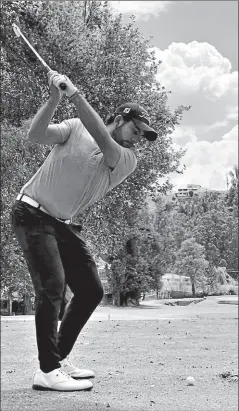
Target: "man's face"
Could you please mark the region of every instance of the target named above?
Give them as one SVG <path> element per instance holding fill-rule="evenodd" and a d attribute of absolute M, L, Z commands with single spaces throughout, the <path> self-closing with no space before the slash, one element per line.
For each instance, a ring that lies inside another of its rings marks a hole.
<path fill-rule="evenodd" d="M 143 131 L 139 130 L 133 121 L 133 120 L 126 122 L 123 120 L 116 124 L 116 127 L 112 134 L 112 136 L 117 143 L 124 147 L 129 148 L 140 142 L 143 136 Z"/>

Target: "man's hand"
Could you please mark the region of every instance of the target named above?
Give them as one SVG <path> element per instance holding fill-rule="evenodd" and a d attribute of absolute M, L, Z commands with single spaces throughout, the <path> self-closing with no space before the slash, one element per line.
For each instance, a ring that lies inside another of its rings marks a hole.
<path fill-rule="evenodd" d="M 50 94 L 53 99 L 56 100 L 60 100 L 62 96 L 62 91 L 59 89 L 54 85 L 52 80 L 54 75 L 58 74 L 58 72 L 52 70 L 47 73 L 49 86 L 50 90 Z"/>
<path fill-rule="evenodd" d="M 49 82 L 51 88 L 55 87 L 61 95 L 61 93 L 66 94 L 67 97 L 72 97 L 76 92 L 78 90 L 70 80 L 67 76 L 62 75 L 55 71 L 50 71 L 48 74 Z M 66 89 L 61 91 L 60 84 L 64 83 L 66 85 Z"/>

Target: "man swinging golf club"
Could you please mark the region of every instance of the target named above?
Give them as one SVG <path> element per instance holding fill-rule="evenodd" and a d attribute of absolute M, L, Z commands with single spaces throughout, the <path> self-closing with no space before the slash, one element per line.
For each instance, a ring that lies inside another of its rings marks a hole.
<path fill-rule="evenodd" d="M 50 91 L 49 99 L 38 111 L 32 121 L 28 135 L 30 141 L 54 146 L 44 163 L 27 183 L 23 186 L 12 209 L 12 226 L 23 251 L 30 272 L 36 295 L 35 320 L 39 362 L 40 367 L 34 376 L 33 388 L 40 390 L 74 391 L 91 390 L 94 371 L 77 368 L 70 362 L 68 357 L 80 332 L 103 297 L 103 290 L 94 260 L 80 233 L 82 227 L 71 223 L 72 218 L 79 214 L 119 184 L 136 169 L 136 154 L 130 148 L 146 139 L 153 142 L 157 137 L 157 133 L 150 127 L 147 113 L 140 105 L 133 103 L 126 103 L 120 106 L 108 118 L 105 125 L 99 116 L 68 78 L 54 71 L 50 71 L 48 75 Z M 63 121 L 59 124 L 50 124 L 53 115 L 61 99 L 64 93 L 75 106 L 79 117 Z M 57 331 L 59 313 L 65 284 L 68 284 L 73 294 L 71 301 L 62 319 L 59 331 Z M 63 82 L 67 87 L 62 91 Z"/>

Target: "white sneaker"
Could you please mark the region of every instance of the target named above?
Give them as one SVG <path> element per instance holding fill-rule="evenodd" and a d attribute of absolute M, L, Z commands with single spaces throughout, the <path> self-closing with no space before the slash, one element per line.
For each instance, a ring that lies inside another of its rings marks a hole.
<path fill-rule="evenodd" d="M 65 391 L 69 391 L 92 390 L 93 385 L 90 381 L 86 380 L 82 381 L 77 381 L 72 378 L 60 368 L 59 368 L 47 373 L 45 373 L 39 369 L 36 373 L 33 380 L 33 384 L 32 388 L 36 390 L 41 390 L 43 391 L 48 390 Z"/>
<path fill-rule="evenodd" d="M 61 361 L 61 366 L 63 371 L 69 375 L 71 377 L 75 379 L 87 379 L 94 378 L 95 376 L 94 372 L 90 370 L 84 369 L 80 369 L 72 364 L 69 359 L 69 357 L 66 357 L 65 359 Z"/>

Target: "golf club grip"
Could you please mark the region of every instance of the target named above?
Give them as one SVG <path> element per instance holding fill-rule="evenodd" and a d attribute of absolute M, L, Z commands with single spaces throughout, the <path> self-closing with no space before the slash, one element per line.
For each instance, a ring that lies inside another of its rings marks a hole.
<path fill-rule="evenodd" d="M 59 86 L 61 90 L 66 90 L 67 86 L 65 83 L 60 83 L 60 85 Z"/>

